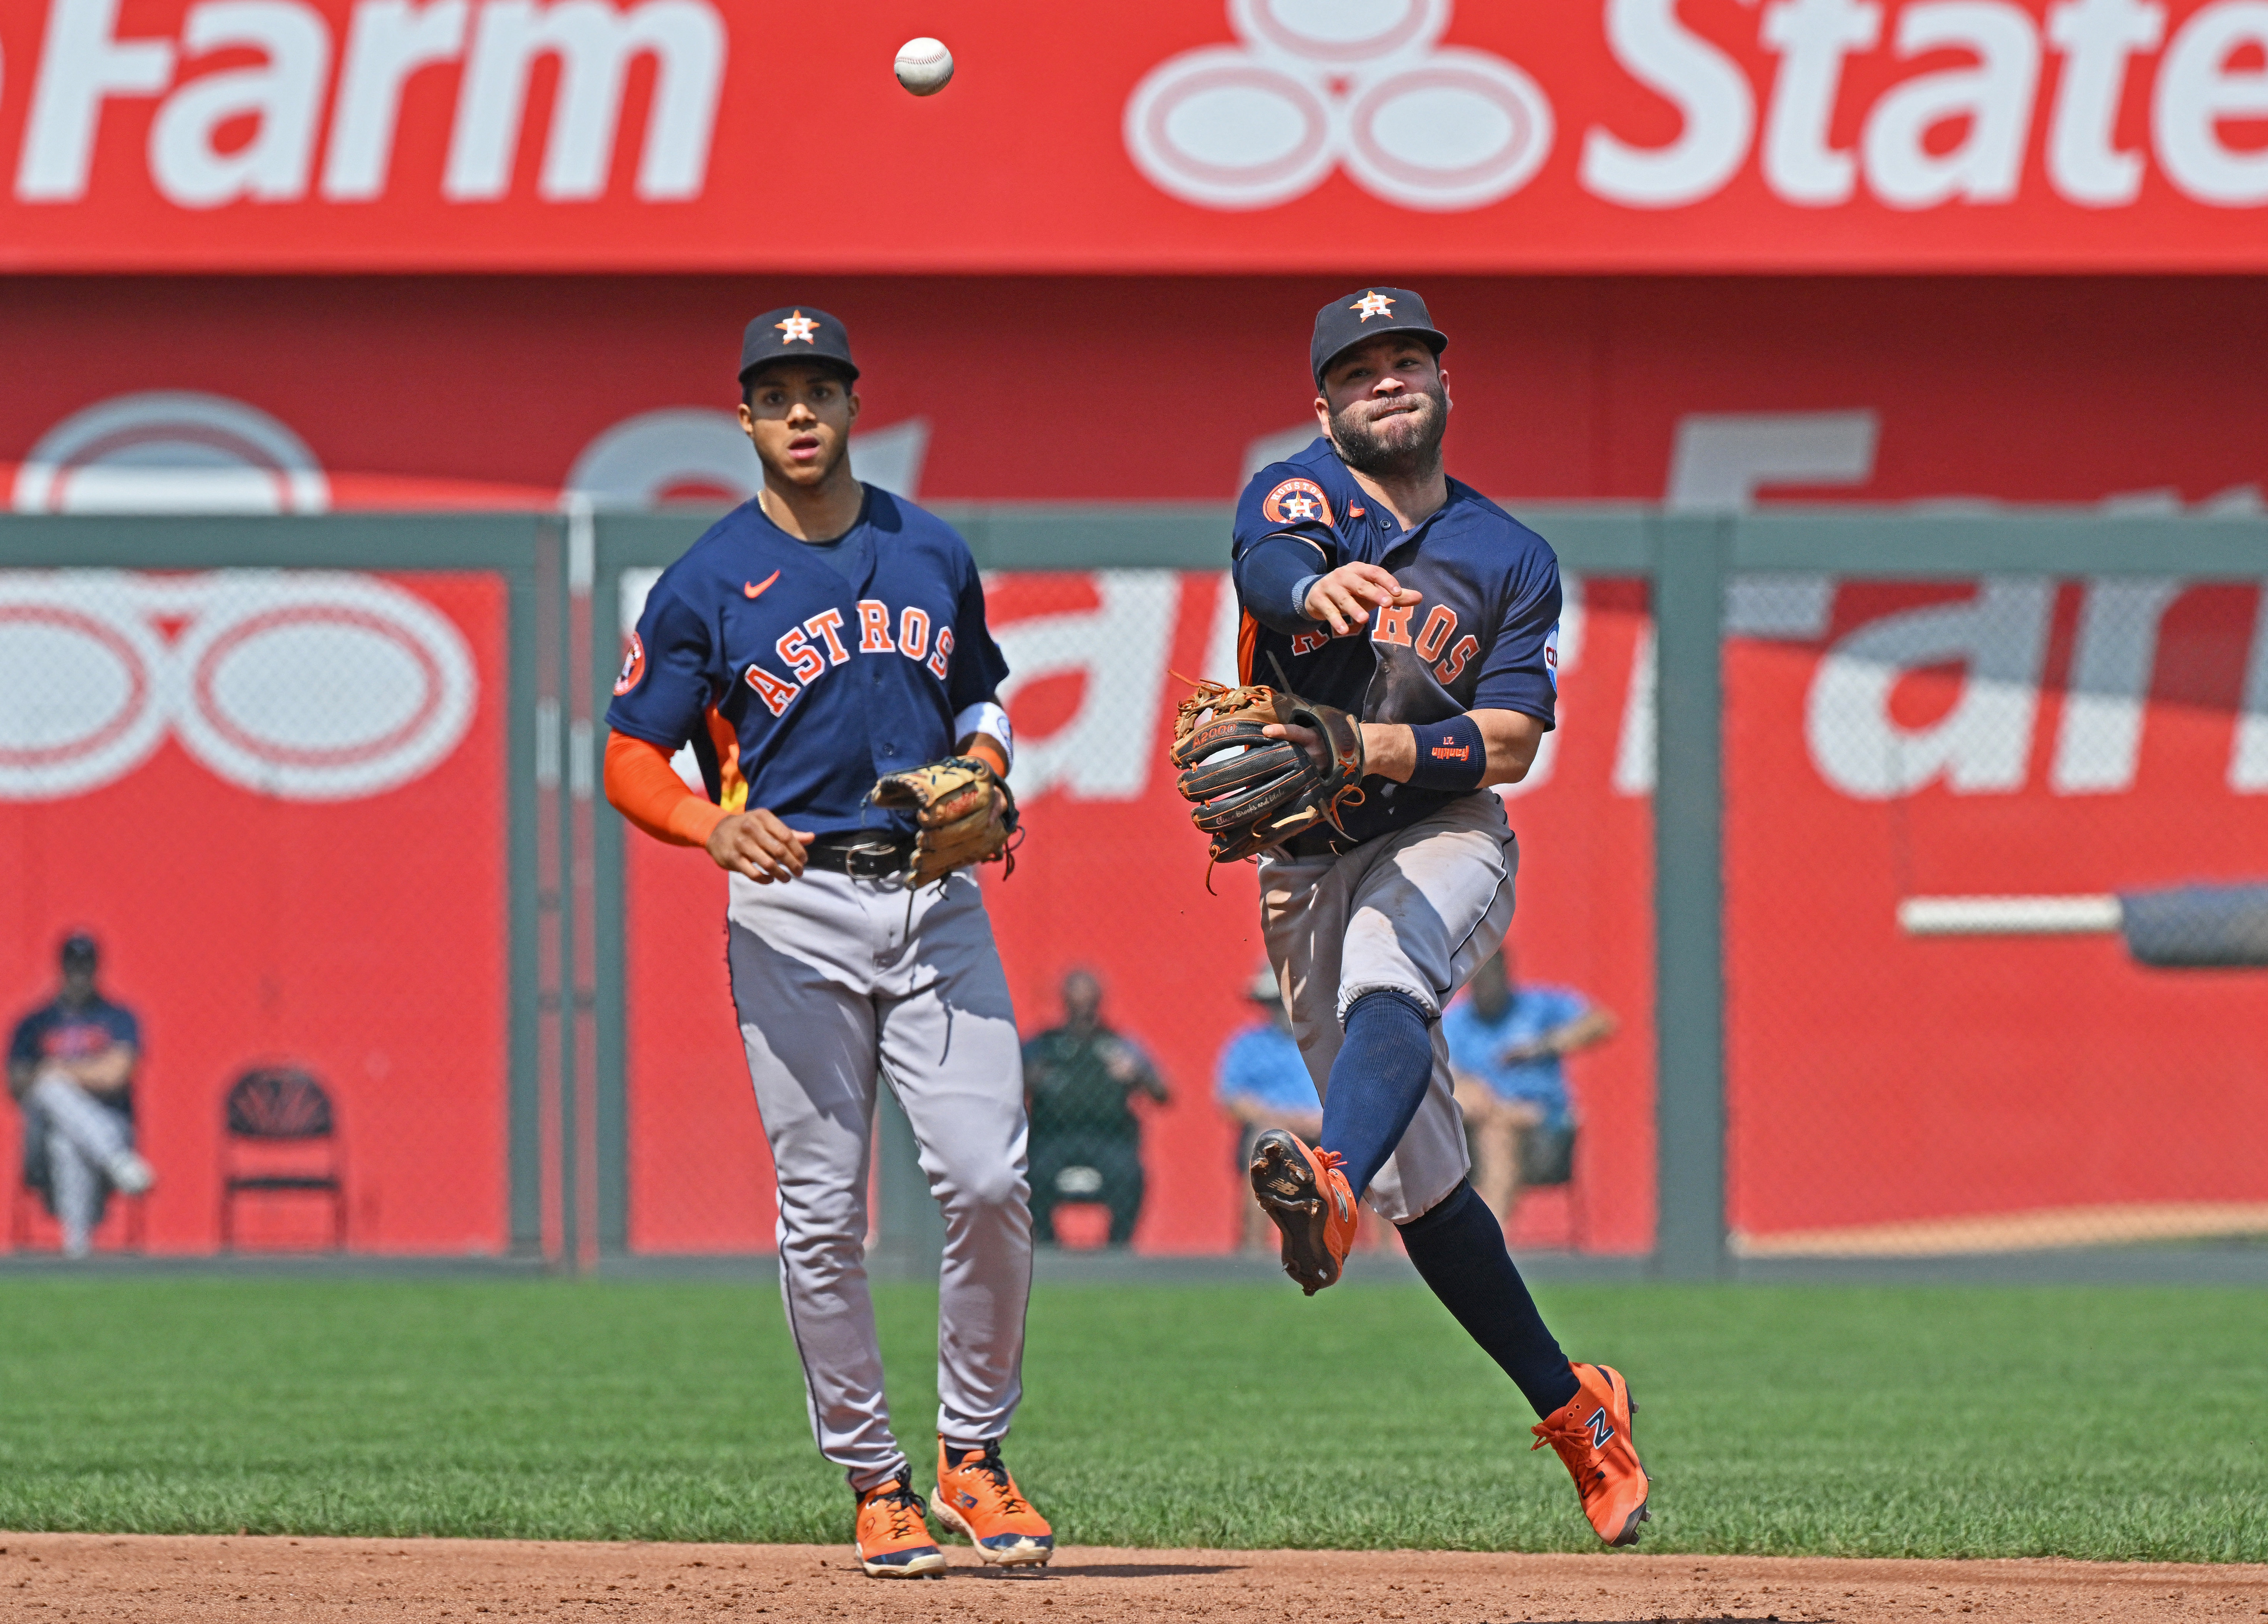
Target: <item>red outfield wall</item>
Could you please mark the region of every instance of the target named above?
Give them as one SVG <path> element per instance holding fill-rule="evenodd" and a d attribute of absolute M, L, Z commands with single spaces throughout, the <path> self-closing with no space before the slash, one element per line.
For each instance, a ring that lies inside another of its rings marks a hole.
<path fill-rule="evenodd" d="M 2268 1200 L 2252 1144 L 2268 1127 L 2254 976 L 2137 971 L 2112 940 L 1917 942 L 1896 933 L 1895 904 L 1908 894 L 2094 892 L 2268 872 L 2268 621 L 2257 584 L 2001 582 L 1900 587 L 1781 579 L 1742 589 L 1728 657 L 1733 1218 L 1746 1237 L 2039 1208 Z M 309 1063 L 336 1090 L 346 1127 L 356 1246 L 387 1251 L 493 1250 L 502 1243 L 504 1079 L 500 594 L 490 582 L 441 577 L 141 577 L 97 573 L 0 578 L 0 657 L 16 675 L 74 670 L 81 680 L 48 739 L 0 755 L 8 982 L 29 1003 L 59 932 L 88 924 L 106 938 L 110 984 L 147 1022 L 144 1141 L 165 1177 L 151 1209 L 153 1245 L 193 1251 L 211 1244 L 219 1093 L 237 1069 L 271 1058 Z M 1226 870 L 1205 893 L 1200 845 L 1157 761 L 1180 671 L 1218 668 L 1225 642 L 1219 575 L 1112 572 L 997 578 L 993 614 L 1012 662 L 1031 838 L 1013 879 L 985 876 L 1015 994 L 1029 1029 L 1055 1018 L 1054 983 L 1074 963 L 1104 974 L 1114 1019 L 1154 1050 L 1175 1094 L 1146 1124 L 1152 1197 L 1138 1240 L 1151 1251 L 1218 1250 L 1235 1234 L 1229 1127 L 1210 1105 L 1213 1055 L 1246 1014 L 1237 993 L 1259 959 L 1249 870 Z M 1563 641 L 1564 727 L 1511 808 L 1524 853 L 1515 938 L 1528 974 L 1580 985 L 1624 1016 L 1624 1035 L 1572 1067 L 1583 1114 L 1580 1214 L 1547 1197 L 1523 1213 L 1523 1239 L 1639 1251 L 1651 1232 L 1650 841 L 1643 598 L 1631 583 L 1580 582 Z M 696 854 L 630 842 L 631 1236 L 647 1251 L 740 1251 L 768 1240 L 770 1189 L 722 978 L 720 878 Z"/>
<path fill-rule="evenodd" d="M 222 479 L 231 505 L 292 511 L 489 500 L 549 503 L 628 419 L 693 409 L 630 474 L 664 492 L 726 489 L 747 469 L 669 455 L 721 415 L 739 321 L 769 303 L 808 297 L 850 320 L 866 369 L 868 454 L 930 499 L 1225 500 L 1257 443 L 1302 422 L 1305 326 L 1336 279 L 434 278 L 0 281 L 14 371 L 0 402 L 0 451 L 19 511 L 136 505 L 152 458 Z M 2243 1067 L 2251 981 L 2133 972 L 2111 943 L 1915 944 L 1890 933 L 1899 891 L 2071 890 L 2258 873 L 2257 780 L 2233 772 L 2233 728 L 2256 665 L 2250 588 L 2197 592 L 2157 610 L 2156 682 L 2133 773 L 2113 788 L 2058 786 L 2051 770 L 2081 599 L 2074 585 L 2050 602 L 2021 774 L 1957 793 L 1940 781 L 1876 800 L 1822 772 L 1808 709 L 1825 650 L 1907 600 L 1856 586 L 1733 649 L 1734 1215 L 1756 1233 L 2037 1202 L 2242 1196 L 2244 1177 L 2222 1165 L 2264 1092 Z M 1425 289 L 1454 337 L 1453 467 L 1505 500 L 1724 495 L 1728 482 L 1820 497 L 2257 504 L 2268 415 L 2268 327 L 2249 282 L 2213 279 L 1437 279 Z M 501 1238 L 501 984 L 494 588 L 409 581 L 460 625 L 481 682 L 463 740 L 414 782 L 320 805 L 247 790 L 166 735 L 130 782 L 163 784 L 185 875 L 155 886 L 111 854 L 144 824 L 113 788 L 48 788 L 0 806 L 25 881 L 4 888 L 11 997 L 36 996 L 56 930 L 85 921 L 112 940 L 117 987 L 150 1018 L 152 1147 L 178 1172 L 151 1209 L 159 1245 L 205 1244 L 218 1090 L 232 1067 L 288 1050 L 338 1080 L 363 1187 L 356 1244 L 409 1250 L 492 1246 Z M 1037 793 L 1028 861 L 998 894 L 1002 939 L 1027 1026 L 1052 1019 L 1054 980 L 1075 959 L 1105 971 L 1118 1018 L 1160 1048 L 1177 1097 L 1152 1129 L 1152 1248 L 1225 1246 L 1234 1208 L 1209 1069 L 1252 963 L 1248 874 L 1204 894 L 1194 838 L 1144 752 L 1114 780 Z M 1622 1010 L 1627 1035 L 1582 1062 L 1587 1244 L 1639 1248 L 1650 1231 L 1647 843 L 1630 702 L 1641 605 L 1631 586 L 1591 582 L 1555 775 L 1513 806 L 1527 852 L 1520 931 L 1530 973 L 1572 980 Z M 768 1238 L 770 1194 L 723 997 L 716 883 L 693 863 L 632 841 L 633 1237 L 653 1249 L 739 1249 Z M 1000 584 L 995 608 L 1023 670 L 1087 646 L 1130 658 L 1098 674 L 1070 661 L 1017 694 L 1030 779 L 1071 738 L 1152 741 L 1172 700 L 1163 674 L 1208 657 L 1218 586 L 1204 576 Z M 1890 689 L 1900 726 L 1923 730 L 1953 700 L 1948 660 Z M 1833 452 L 1792 481 L 1763 416 L 1793 418 Z M 97 610 L 166 646 L 190 624 L 141 599 Z M 1531 1238 L 1558 1238 L 1571 1215 L 1539 1202 Z M 1144 636 L 1094 635 L 1105 599 Z M 394 866 L 336 870 L 335 841 Z M 2007 1048 L 2012 1009 L 2047 1049 Z M 211 729 L 196 735 L 211 761 L 239 760 Z"/>
<path fill-rule="evenodd" d="M 1189 825 L 1161 755 L 1182 687 L 1168 673 L 1214 670 L 1234 636 L 1218 572 L 999 577 L 988 606 L 1011 662 L 1029 674 L 1009 689 L 1027 838 L 1012 878 L 983 870 L 989 903 L 1026 1035 L 1059 1019 L 1058 981 L 1072 966 L 1094 968 L 1107 986 L 1106 1018 L 1151 1052 L 1172 1091 L 1167 1106 L 1143 1111 L 1148 1187 L 1136 1246 L 1157 1252 L 1219 1252 L 1235 1245 L 1244 1201 L 1233 1123 L 1213 1105 L 1214 1062 L 1225 1041 L 1253 1016 L 1242 992 L 1263 961 L 1252 865 L 1216 870 L 1208 893 L 1204 840 Z M 1580 984 L 1625 1018 L 1625 1038 L 1577 1063 L 1588 1120 L 1581 1238 L 1602 1250 L 1644 1250 L 1652 1232 L 1650 818 L 1644 795 L 1609 791 L 1620 708 L 1643 622 L 1641 593 L 1631 584 L 1602 583 L 1587 594 L 1573 658 L 1562 640 L 1568 726 L 1530 795 L 1513 803 L 1524 854 L 1518 932 L 1527 973 Z M 761 1135 L 731 1022 L 722 952 L 723 882 L 703 855 L 633 839 L 629 871 L 634 1246 L 659 1251 L 771 1246 L 770 1179 L 748 1180 L 744 1169 L 762 1163 Z M 1536 1239 L 1570 1239 L 1565 1201 L 1543 1195 L 1527 1216 Z"/>
<path fill-rule="evenodd" d="M 1931 941 L 1901 936 L 1895 907 L 1906 895 L 2100 892 L 2268 871 L 2268 620 L 2254 585 L 2161 586 L 2138 604 L 2118 585 L 2021 582 L 1897 587 L 1811 579 L 1743 587 L 1727 658 L 1732 1222 L 1746 1240 L 1915 1220 L 2169 1202 L 2268 1203 L 2268 1178 L 2244 1149 L 2268 1128 L 2268 1076 L 2251 1038 L 2263 991 L 2254 974 L 2138 971 L 2114 939 Z M 1152 1252 L 1210 1251 L 1233 1245 L 1242 1197 L 1228 1169 L 1233 1129 L 1210 1103 L 1214 1055 L 1247 1014 L 1237 993 L 1261 957 L 1250 869 L 1224 871 L 1206 894 L 1200 842 L 1156 757 L 1178 690 L 1166 674 L 1219 658 L 1218 575 L 1000 578 L 992 609 L 1011 653 L 1061 649 L 1058 665 L 1011 692 L 1023 746 L 1030 841 L 1013 879 L 985 878 L 1026 1030 L 1056 1019 L 1055 978 L 1073 964 L 1102 973 L 1112 1020 L 1157 1054 L 1175 1098 L 1145 1121 L 1150 1197 L 1136 1244 Z M 1582 582 L 1563 651 L 1563 729 L 1510 809 L 1523 853 L 1514 938 L 1524 974 L 1578 985 L 1624 1017 L 1624 1035 L 1570 1066 L 1580 1111 L 1580 1209 L 1547 1193 L 1524 1206 L 1517 1239 L 1627 1253 L 1650 1244 L 1653 1206 L 1649 709 L 1640 688 L 1644 599 L 1634 583 Z M 697 855 L 631 842 L 633 1243 L 663 1252 L 768 1245 L 771 1215 L 758 1127 L 739 1062 L 721 962 L 722 884 Z M 1064 747 L 1108 731 L 1129 744 L 1081 789 Z M 2139 655 L 2129 688 L 2073 687 L 2114 646 Z"/>
<path fill-rule="evenodd" d="M 1314 310 L 1351 284 L 1344 278 L 878 278 L 753 276 L 737 278 L 0 278 L 0 326 L 9 334 L 9 387 L 0 391 L 0 463 L 48 465 L 55 477 L 0 470 L 18 511 L 105 503 L 64 476 L 161 444 L 266 478 L 245 500 L 283 509 L 549 502 L 631 422 L 659 410 L 730 411 L 741 324 L 774 304 L 812 301 L 847 321 L 864 368 L 865 433 L 917 425 L 922 499 L 1228 500 L 1255 441 L 1312 422 L 1304 356 Z M 1878 502 L 1959 496 L 2078 502 L 2161 489 L 2193 502 L 2268 477 L 2268 306 L 2246 278 L 1427 278 L 1419 284 L 1451 337 L 1454 467 L 1501 499 L 1659 499 L 1668 493 L 1682 422 L 1696 415 L 1859 411 L 1877 420 L 1863 464 L 1816 493 Z M 615 465 L 632 496 L 720 487 L 703 458 L 683 451 Z M 727 441 L 731 478 L 747 479 L 753 459 Z"/>
<path fill-rule="evenodd" d="M 350 1190 L 349 1242 L 355 1249 L 401 1253 L 497 1253 L 506 1243 L 504 1156 L 507 1023 L 504 778 L 504 592 L 489 577 L 0 571 L 0 663 L 11 703 L 0 728 L 0 981 L 10 1020 L 54 991 L 54 946 L 66 930 L 91 929 L 104 944 L 103 986 L 142 1018 L 146 1055 L 136 1084 L 141 1143 L 160 1175 L 146 1216 L 152 1250 L 199 1253 L 217 1244 L 222 1094 L 246 1067 L 278 1061 L 308 1067 L 334 1095 Z M 325 1213 L 301 1199 L 247 1202 L 241 1234 L 303 1244 L 326 1237 Z M 19 1117 L 0 1111 L 0 1168 L 14 1187 Z"/>

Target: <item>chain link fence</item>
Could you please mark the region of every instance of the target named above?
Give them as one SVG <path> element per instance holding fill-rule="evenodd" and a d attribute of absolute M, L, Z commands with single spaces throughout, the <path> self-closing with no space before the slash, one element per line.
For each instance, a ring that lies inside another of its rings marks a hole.
<path fill-rule="evenodd" d="M 2251 1246 L 2268 1228 L 2258 1157 L 2268 1088 L 2252 1038 L 2268 979 L 2268 616 L 2246 525 L 2042 518 L 1696 521 L 1638 515 L 1544 520 L 1569 566 L 1560 728 L 1508 804 L 1523 863 L 1506 975 L 1461 1017 L 1487 1038 L 1464 1052 L 1476 1160 L 1519 1246 L 1707 1268 L 1734 1259 L 1925 1258 L 2140 1245 Z M 11 1093 L 60 1068 L 99 1110 L 123 1103 L 99 1062 L 131 1032 L 131 1146 L 157 1178 L 147 1196 L 108 1200 L 92 1244 L 173 1253 L 275 1248 L 552 1257 L 748 1255 L 772 1248 L 773 1185 L 725 984 L 722 877 L 698 855 L 629 835 L 596 795 L 593 729 L 645 584 L 699 529 L 690 519 L 574 526 L 529 518 L 15 521 L 0 532 L 0 988 L 22 1031 Z M 1051 1245 L 1171 1256 L 1266 1246 L 1237 1166 L 1252 1126 L 1314 1110 L 1264 996 L 1253 870 L 1213 871 L 1161 763 L 1182 677 L 1233 674 L 1234 606 L 1219 570 L 1162 567 L 995 570 L 988 584 L 1022 747 L 1016 780 L 1030 832 L 1014 875 L 983 874 L 1027 1041 L 1036 1200 Z M 55 1109 L 38 1100 L 0 1112 L 12 1251 L 67 1244 L 52 1209 Z M 77 1170 L 118 1191 L 131 1173 L 93 1131 Z M 62 944 L 83 932 L 97 953 L 92 987 L 66 988 Z M 970 523 L 983 557 L 1015 563 L 1026 544 Z M 1139 557 L 1149 542 L 1096 522 L 1100 555 Z M 88 1020 L 90 992 L 131 1014 Z"/>
<path fill-rule="evenodd" d="M 1274 1250 L 1273 1228 L 1256 1224 L 1241 1154 L 1258 1125 L 1314 1126 L 1321 1104 L 1271 998 L 1255 996 L 1267 969 L 1252 865 L 1212 871 L 1165 765 L 1165 743 L 1188 677 L 1235 680 L 1237 611 L 1226 576 L 1217 570 L 998 571 L 988 577 L 988 615 L 1013 674 L 1002 693 L 1020 739 L 1014 781 L 1027 835 L 1012 877 L 992 866 L 980 873 L 1023 1030 L 1035 1219 L 1042 1244 L 1075 1251 L 1122 1246 L 1149 1255 Z M 1650 677 L 1643 582 L 1573 581 L 1561 653 L 1567 724 L 1510 804 L 1528 857 L 1515 932 L 1514 1017 L 1476 1027 L 1475 1115 L 1502 1094 L 1498 1124 L 1476 1133 L 1475 1155 L 1500 1178 L 1491 1191 L 1521 1245 L 1612 1253 L 1646 1251 L 1652 1224 L 1652 1060 L 1647 787 L 1650 710 L 1630 695 Z M 703 856 L 616 831 L 623 879 L 629 1247 L 644 1255 L 771 1249 L 771 1172 L 732 1019 L 722 952 L 725 884 Z M 1505 1052 L 1547 1038 L 1595 1006 L 1583 1054 L 1496 1063 Z M 608 575 L 615 584 L 615 628 L 626 640 L 659 570 L 645 562 Z M 1391 1247 L 1391 1231 L 1376 1224 L 1365 1244 Z"/>
<path fill-rule="evenodd" d="M 502 1253 L 510 1245 L 506 1148 L 511 1014 L 505 726 L 507 587 L 496 573 L 285 569 L 0 570 L 0 996 L 9 1006 L 11 1110 L 0 1114 L 11 1250 L 77 1249 L 91 1217 L 93 1246 L 190 1253 L 222 1249 Z"/>
<path fill-rule="evenodd" d="M 2242 1244 L 2268 1236 L 2268 1174 L 2255 1150 L 2268 1129 L 2268 1068 L 2257 1040 L 2268 989 L 2268 819 L 2257 797 L 2268 790 L 2268 614 L 2257 583 L 2155 577 L 2004 576 L 1941 581 L 1784 576 L 1733 581 L 1726 663 L 1729 1157 L 1734 1247 L 1747 1257 L 1926 1257 L 2176 1241 Z"/>

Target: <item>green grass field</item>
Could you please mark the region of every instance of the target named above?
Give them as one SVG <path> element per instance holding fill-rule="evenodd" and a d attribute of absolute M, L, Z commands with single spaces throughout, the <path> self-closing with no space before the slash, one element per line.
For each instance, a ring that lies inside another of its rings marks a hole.
<path fill-rule="evenodd" d="M 847 1537 L 847 1493 L 814 1453 L 777 1296 L 767 1289 L 708 1285 L 225 1281 L 139 1278 L 0 1282 L 0 1529 L 833 1541 Z M 1643 1407 L 1638 1436 L 1657 1486 L 1645 1549 L 1690 1552 L 2268 1561 L 2268 1292 L 2208 1290 L 1556 1287 L 1542 1296 L 1570 1351 L 1624 1368 Z M 1069 1544 L 1595 1549 L 1556 1459 L 1527 1452 L 1528 1417 L 1510 1385 L 1418 1289 L 1350 1285 L 1308 1302 L 1281 1282 L 1272 1288 L 1049 1286 L 1035 1297 L 1024 1407 L 1008 1459 Z M 901 1287 L 879 1293 L 895 1408 L 917 1456 L 933 1422 L 934 1294 Z"/>

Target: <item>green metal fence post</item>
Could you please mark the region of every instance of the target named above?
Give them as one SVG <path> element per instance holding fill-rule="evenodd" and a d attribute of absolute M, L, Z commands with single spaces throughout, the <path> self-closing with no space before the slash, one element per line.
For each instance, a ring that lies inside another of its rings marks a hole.
<path fill-rule="evenodd" d="M 621 819 L 607 807 L 597 811 L 592 841 L 593 1018 L 598 1243 L 602 1254 L 621 1255 L 629 1251 L 628 1216 L 626 932 L 623 826 Z M 591 588 L 592 665 L 585 676 L 594 697 L 594 750 L 602 747 L 603 717 L 619 659 L 622 560 L 613 546 L 606 517 L 596 518 L 593 578 Z"/>
<path fill-rule="evenodd" d="M 1657 520 L 1652 607 L 1655 638 L 1656 787 L 1654 791 L 1657 960 L 1657 1272 L 1674 1280 L 1712 1279 L 1726 1270 L 1723 919 L 1723 770 L 1721 639 L 1729 520 L 1664 518 Z"/>
<path fill-rule="evenodd" d="M 538 950 L 542 881 L 538 871 L 537 805 L 548 756 L 556 764 L 556 733 L 547 741 L 539 693 L 538 614 L 534 526 L 528 526 L 526 559 L 507 578 L 508 684 L 505 762 L 510 1030 L 507 1093 L 507 1170 L 508 1247 L 514 1255 L 540 1256 L 542 1244 L 541 1157 L 540 1037 L 542 1017 Z"/>

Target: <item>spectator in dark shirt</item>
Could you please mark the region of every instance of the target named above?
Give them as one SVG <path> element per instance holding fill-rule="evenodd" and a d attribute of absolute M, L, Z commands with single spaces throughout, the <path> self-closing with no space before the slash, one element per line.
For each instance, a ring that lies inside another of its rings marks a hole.
<path fill-rule="evenodd" d="M 152 1169 L 135 1150 L 132 1080 L 142 1047 L 138 1022 L 129 1010 L 103 997 L 95 988 L 100 951 L 92 937 L 77 933 L 63 942 L 59 957 L 63 987 L 55 999 L 26 1017 L 16 1025 L 9 1051 L 8 1084 L 24 1115 L 25 1182 L 40 1192 L 63 1230 L 64 1252 L 74 1258 L 87 1254 L 90 1232 L 100 1220 L 111 1190 L 139 1195 L 154 1184 Z"/>
<path fill-rule="evenodd" d="M 1022 1051 L 1029 1113 L 1029 1163 L 1035 1239 L 1055 1242 L 1054 1208 L 1063 1201 L 1099 1201 L 1109 1208 L 1109 1244 L 1119 1246 L 1130 1240 L 1142 1204 L 1145 1179 L 1139 1154 L 1141 1127 L 1128 1102 L 1137 1091 L 1162 1105 L 1168 1094 L 1153 1064 L 1138 1047 L 1101 1022 L 1102 988 L 1091 971 L 1073 970 L 1062 983 L 1064 1023 L 1030 1040 Z"/>

